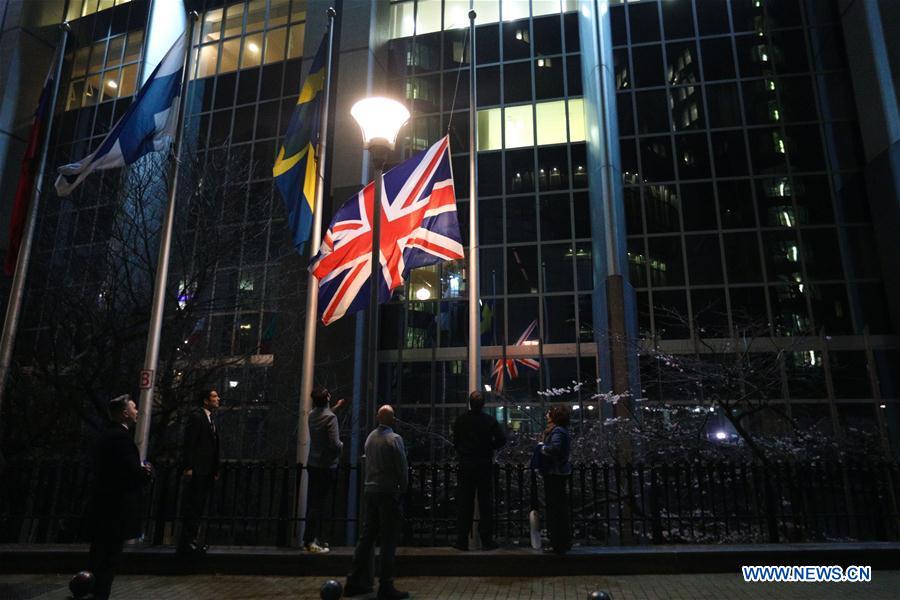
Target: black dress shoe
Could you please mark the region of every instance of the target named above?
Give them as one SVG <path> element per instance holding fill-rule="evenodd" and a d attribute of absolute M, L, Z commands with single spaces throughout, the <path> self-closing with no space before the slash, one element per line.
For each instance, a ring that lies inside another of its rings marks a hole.
<path fill-rule="evenodd" d="M 451 547 L 459 551 L 466 552 L 469 550 L 468 545 L 464 543 L 457 542 L 453 544 L 452 543 Z"/>
<path fill-rule="evenodd" d="M 492 541 L 488 541 L 490 542 L 483 542 L 482 545 L 482 550 L 487 551 L 495 550 L 499 548 L 499 546 L 496 542 Z"/>
<path fill-rule="evenodd" d="M 348 581 L 344 587 L 343 595 L 346 597 L 359 596 L 359 595 L 370 594 L 374 591 L 373 587 L 368 587 L 356 585 L 349 582 Z"/>

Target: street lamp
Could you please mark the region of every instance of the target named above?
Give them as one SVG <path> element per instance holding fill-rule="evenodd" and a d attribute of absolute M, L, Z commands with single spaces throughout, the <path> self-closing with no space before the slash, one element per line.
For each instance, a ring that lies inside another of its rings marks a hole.
<path fill-rule="evenodd" d="M 402 126 L 409 120 L 410 114 L 406 107 L 394 100 L 382 97 L 371 97 L 356 102 L 351 109 L 351 115 L 360 127 L 363 137 L 364 147 L 370 151 L 375 167 L 373 206 L 371 215 L 372 229 L 372 248 L 371 257 L 369 318 L 368 327 L 368 387 L 367 400 L 369 416 L 373 423 L 376 409 L 377 381 L 378 302 L 380 254 L 380 234 L 382 179 L 384 164 L 388 154 L 394 150 L 397 136 Z"/>

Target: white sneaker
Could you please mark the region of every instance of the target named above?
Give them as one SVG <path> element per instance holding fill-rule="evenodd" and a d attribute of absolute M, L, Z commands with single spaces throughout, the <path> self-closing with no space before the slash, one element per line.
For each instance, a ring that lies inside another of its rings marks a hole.
<path fill-rule="evenodd" d="M 327 553 L 331 550 L 327 547 L 321 546 L 315 542 L 311 542 L 313 543 L 308 544 L 304 547 L 305 551 L 314 554 L 322 554 Z"/>

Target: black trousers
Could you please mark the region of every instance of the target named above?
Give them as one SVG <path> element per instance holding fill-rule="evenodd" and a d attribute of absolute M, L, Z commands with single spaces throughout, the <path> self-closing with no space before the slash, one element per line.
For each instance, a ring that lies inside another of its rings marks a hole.
<path fill-rule="evenodd" d="M 546 521 L 551 544 L 555 552 L 567 552 L 571 547 L 571 535 L 569 501 L 568 487 L 570 476 L 562 475 L 544 474 L 545 485 Z"/>
<path fill-rule="evenodd" d="M 477 464 L 460 464 L 458 475 L 458 508 L 457 543 L 465 547 L 468 543 L 468 537 L 472 527 L 475 497 L 477 491 L 480 518 L 479 527 L 479 534 L 483 544 L 493 543 L 493 463 L 479 463 Z"/>
<path fill-rule="evenodd" d="M 379 541 L 380 551 L 379 560 L 380 564 L 379 577 L 379 586 L 392 586 L 394 578 L 394 560 L 403 520 L 401 495 L 395 493 L 375 492 L 365 492 L 364 497 L 364 512 L 361 533 L 355 549 L 351 572 L 348 576 L 348 584 L 360 587 L 371 587 L 373 583 L 374 565 L 374 547 L 377 539 Z"/>
<path fill-rule="evenodd" d="M 95 575 L 94 598 L 97 600 L 107 600 L 110 596 L 113 581 L 123 549 L 124 540 L 117 536 L 105 532 L 98 532 L 94 534 L 89 553 L 89 565 L 88 570 Z"/>
<path fill-rule="evenodd" d="M 328 499 L 333 491 L 337 477 L 337 470 L 333 468 L 309 467 L 308 472 L 307 504 L 306 521 L 303 539 L 303 543 L 307 545 L 318 539 L 322 541 L 322 535 L 323 523 Z"/>
<path fill-rule="evenodd" d="M 185 547 L 192 543 L 196 542 L 199 531 L 201 518 L 205 508 L 214 483 L 213 476 L 198 476 L 194 475 L 187 483 L 183 500 L 183 522 L 179 545 Z"/>

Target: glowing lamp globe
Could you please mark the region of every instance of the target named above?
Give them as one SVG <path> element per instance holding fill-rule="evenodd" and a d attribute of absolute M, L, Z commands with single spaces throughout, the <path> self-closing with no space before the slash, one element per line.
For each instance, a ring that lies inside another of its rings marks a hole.
<path fill-rule="evenodd" d="M 371 97 L 356 102 L 351 109 L 351 115 L 360 127 L 366 148 L 378 147 L 387 148 L 390 152 L 394 149 L 397 136 L 402 126 L 410 119 L 410 113 L 404 105 L 392 99 L 381 97 Z"/>

